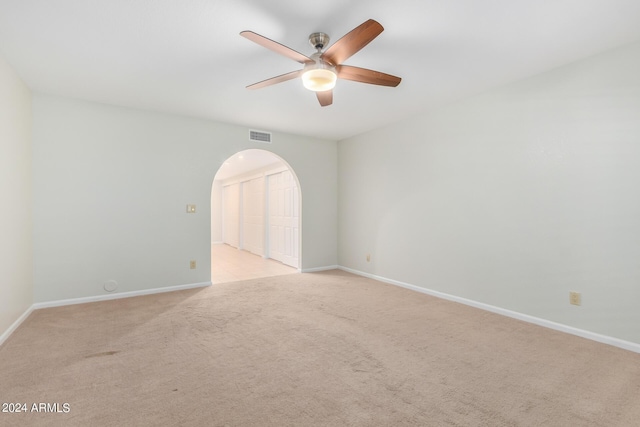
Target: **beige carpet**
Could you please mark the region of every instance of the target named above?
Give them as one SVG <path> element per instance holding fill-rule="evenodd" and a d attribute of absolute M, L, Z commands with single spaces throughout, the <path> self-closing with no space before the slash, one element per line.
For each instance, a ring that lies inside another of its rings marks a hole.
<path fill-rule="evenodd" d="M 35 311 L 0 349 L 0 398 L 3 402 L 26 403 L 30 411 L 32 403 L 68 403 L 69 413 L 0 413 L 0 425 L 140 426 L 146 425 L 223 426 L 399 426 L 638 426 L 640 422 L 640 355 L 338 271 L 315 274 L 299 274 L 216 285 L 209 288 Z"/>

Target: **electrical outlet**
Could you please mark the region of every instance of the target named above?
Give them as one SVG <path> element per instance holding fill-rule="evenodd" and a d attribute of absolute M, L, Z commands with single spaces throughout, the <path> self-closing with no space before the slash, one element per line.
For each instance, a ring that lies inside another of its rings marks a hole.
<path fill-rule="evenodd" d="M 196 211 L 196 205 L 194 204 L 188 204 L 186 210 L 187 213 L 195 213 Z"/>
<path fill-rule="evenodd" d="M 573 291 L 570 291 L 569 296 L 569 301 L 571 305 L 575 305 L 580 306 L 581 304 L 581 293 Z"/>
<path fill-rule="evenodd" d="M 196 262 L 195 260 L 191 260 L 190 263 L 190 269 L 196 269 Z"/>
<path fill-rule="evenodd" d="M 366 257 L 366 261 L 369 262 L 370 262 L 370 254 L 367 254 Z"/>

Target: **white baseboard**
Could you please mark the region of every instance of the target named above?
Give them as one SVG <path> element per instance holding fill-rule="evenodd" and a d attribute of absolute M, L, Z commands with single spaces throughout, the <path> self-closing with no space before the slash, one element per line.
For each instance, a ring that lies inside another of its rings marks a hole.
<path fill-rule="evenodd" d="M 623 340 L 576 328 L 544 319 L 505 309 L 487 304 L 441 292 L 420 287 L 410 284 L 341 266 L 337 266 L 338 269 L 358 275 L 405 288 L 429 295 L 474 307 L 480 309 L 548 328 L 602 343 L 610 345 L 634 352 L 640 353 L 640 344 Z"/>
<path fill-rule="evenodd" d="M 302 269 L 299 271 L 302 273 L 309 273 L 325 271 L 338 269 L 340 267 L 337 265 L 333 265 L 331 266 L 318 267 L 314 268 Z"/>
<path fill-rule="evenodd" d="M 117 293 L 87 297 L 69 299 L 36 303 L 32 304 L 0 337 L 0 347 L 9 337 L 32 312 L 37 309 L 55 307 L 78 304 L 117 299 L 168 292 L 211 286 L 211 281 L 198 283 L 172 286 L 135 291 Z"/>
<path fill-rule="evenodd" d="M 63 306 L 70 305 L 101 301 L 132 297 L 146 295 L 183 290 L 209 286 L 213 283 L 209 282 L 205 282 L 190 284 L 170 286 L 166 287 L 149 289 L 134 291 L 116 293 L 94 296 L 44 302 L 35 303 L 32 305 L 32 309 L 38 309 Z"/>
<path fill-rule="evenodd" d="M 35 309 L 32 304 L 11 326 L 0 336 L 0 347 L 9 337 L 22 323 L 31 313 Z"/>

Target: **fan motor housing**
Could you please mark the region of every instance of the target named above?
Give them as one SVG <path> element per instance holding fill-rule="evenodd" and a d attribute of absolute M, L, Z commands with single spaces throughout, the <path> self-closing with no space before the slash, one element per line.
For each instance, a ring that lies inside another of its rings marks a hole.
<path fill-rule="evenodd" d="M 328 35 L 325 33 L 319 32 L 315 32 L 317 33 L 312 33 L 309 37 L 309 43 L 316 49 L 321 50 L 326 46 L 328 45 L 330 39 Z"/>

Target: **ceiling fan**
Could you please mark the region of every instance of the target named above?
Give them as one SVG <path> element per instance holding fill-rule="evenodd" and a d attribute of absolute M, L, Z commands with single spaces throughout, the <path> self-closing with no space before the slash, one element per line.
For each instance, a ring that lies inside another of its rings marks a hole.
<path fill-rule="evenodd" d="M 304 85 L 307 89 L 315 92 L 321 106 L 331 105 L 333 101 L 333 89 L 338 78 L 347 80 L 384 86 L 396 87 L 401 82 L 401 78 L 377 71 L 346 65 L 342 63 L 363 48 L 379 35 L 385 29 L 377 21 L 370 19 L 348 33 L 324 51 L 321 51 L 329 44 L 329 36 L 321 32 L 312 33 L 309 37 L 309 42 L 317 51 L 311 55 L 307 56 L 279 43 L 251 31 L 242 31 L 240 35 L 264 47 L 300 63 L 304 65 L 303 69 L 284 74 L 247 86 L 247 89 L 257 89 L 301 77 Z"/>

